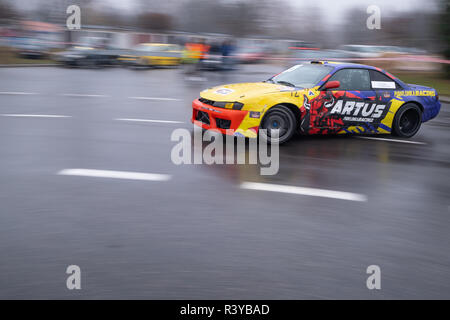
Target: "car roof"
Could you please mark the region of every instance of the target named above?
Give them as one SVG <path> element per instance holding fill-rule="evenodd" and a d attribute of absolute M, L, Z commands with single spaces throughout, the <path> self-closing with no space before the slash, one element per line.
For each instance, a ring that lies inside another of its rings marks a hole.
<path fill-rule="evenodd" d="M 339 69 L 348 68 L 361 68 L 375 70 L 379 71 L 383 73 L 388 73 L 384 70 L 373 66 L 361 64 L 342 61 L 332 61 L 318 60 L 314 60 L 312 61 L 304 61 L 313 64 L 317 64 L 326 65 L 334 67 L 333 71 L 335 71 Z"/>
<path fill-rule="evenodd" d="M 378 68 L 371 66 L 362 64 L 354 63 L 339 61 L 318 61 L 318 63 L 321 63 L 325 65 L 331 65 L 336 67 L 337 68 L 343 68 L 347 67 L 358 68 L 363 68 L 372 69 L 376 70 Z"/>
<path fill-rule="evenodd" d="M 386 71 L 380 68 L 372 66 L 361 64 L 345 62 L 337 61 L 328 61 L 314 60 L 308 62 L 312 64 L 317 64 L 327 66 L 331 66 L 335 68 L 330 72 L 326 78 L 327 79 L 331 74 L 336 72 L 338 70 L 346 68 L 359 68 L 364 69 L 375 70 L 380 72 L 386 75 L 404 87 L 405 83 L 393 75 Z M 321 80 L 319 84 L 323 84 L 325 80 Z M 309 61 L 305 61 L 306 63 Z"/>

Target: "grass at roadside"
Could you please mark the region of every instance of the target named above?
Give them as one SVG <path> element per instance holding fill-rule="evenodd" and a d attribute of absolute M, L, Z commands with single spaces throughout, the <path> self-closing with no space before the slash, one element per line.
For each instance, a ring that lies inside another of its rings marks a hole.
<path fill-rule="evenodd" d="M 437 73 L 415 72 L 407 72 L 401 73 L 397 72 L 393 73 L 404 82 L 407 83 L 428 86 L 436 89 L 439 95 L 444 96 L 450 96 L 450 79 L 445 79 L 443 73 Z"/>
<path fill-rule="evenodd" d="M 21 58 L 13 51 L 9 48 L 5 47 L 0 47 L 0 65 L 3 64 L 48 64 L 55 63 L 55 62 L 47 58 L 48 59 L 29 59 Z"/>

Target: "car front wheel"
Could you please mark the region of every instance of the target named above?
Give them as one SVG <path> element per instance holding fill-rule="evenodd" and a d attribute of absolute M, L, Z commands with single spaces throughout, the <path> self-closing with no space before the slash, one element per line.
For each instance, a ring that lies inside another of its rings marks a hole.
<path fill-rule="evenodd" d="M 264 117 L 261 124 L 260 129 L 266 129 L 264 130 L 259 130 L 259 137 L 272 144 L 273 143 L 283 144 L 291 139 L 295 132 L 297 122 L 294 114 L 289 108 L 283 105 L 278 105 L 271 108 Z M 274 130 L 278 130 L 278 137 L 276 137 Z"/>
<path fill-rule="evenodd" d="M 402 137 L 408 138 L 413 136 L 417 133 L 420 128 L 422 120 L 422 113 L 420 108 L 415 104 L 404 104 L 396 113 L 393 123 L 393 129 L 392 133 L 397 136 Z"/>

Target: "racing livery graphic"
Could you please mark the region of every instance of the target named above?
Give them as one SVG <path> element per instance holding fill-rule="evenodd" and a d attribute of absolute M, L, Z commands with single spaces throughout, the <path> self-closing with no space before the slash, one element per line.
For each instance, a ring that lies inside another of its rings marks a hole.
<path fill-rule="evenodd" d="M 336 133 L 342 129 L 344 125 L 343 121 L 339 115 L 332 116 L 329 111 L 333 106 L 336 98 L 329 92 L 325 91 L 322 92 L 315 98 L 310 101 L 306 95 L 304 97 L 304 101 L 302 109 L 304 115 L 304 121 L 302 121 L 301 131 L 305 133 L 314 134 L 320 133 L 324 134 L 331 133 Z M 327 117 L 328 113 L 331 116 Z"/>
<path fill-rule="evenodd" d="M 435 89 L 417 85 L 407 84 L 385 71 L 375 67 L 357 64 L 321 61 L 313 61 L 294 66 L 262 82 L 231 84 L 213 88 L 202 91 L 199 98 L 193 101 L 192 122 L 196 125 L 223 133 L 252 138 L 259 136 L 271 142 L 285 143 L 297 132 L 301 134 L 392 134 L 406 138 L 412 137 L 420 129 L 421 123 L 432 119 L 439 113 L 440 105 L 438 95 Z M 278 130 L 278 137 L 271 139 L 271 133 L 274 129 Z"/>
<path fill-rule="evenodd" d="M 369 131 L 376 133 L 375 127 L 379 119 L 382 119 L 386 115 L 388 108 L 386 104 L 378 104 L 376 101 L 372 102 L 363 102 L 356 98 L 342 98 L 342 95 L 338 94 L 333 95 L 332 91 L 323 91 L 315 98 L 310 101 L 307 96 L 304 96 L 303 110 L 306 118 L 302 122 L 301 131 L 310 134 L 315 134 L 319 133 L 323 134 L 334 133 L 338 133 L 351 125 L 355 125 L 359 123 L 364 123 L 365 128 Z"/>

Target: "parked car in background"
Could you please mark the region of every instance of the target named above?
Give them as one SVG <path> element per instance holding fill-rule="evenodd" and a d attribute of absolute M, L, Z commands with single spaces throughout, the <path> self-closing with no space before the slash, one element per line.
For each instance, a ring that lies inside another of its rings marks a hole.
<path fill-rule="evenodd" d="M 223 67 L 223 60 L 221 46 L 217 44 L 213 44 L 209 46 L 209 51 L 205 54 L 205 58 L 201 60 L 200 61 L 200 66 L 199 64 L 200 69 L 205 70 L 221 70 Z"/>
<path fill-rule="evenodd" d="M 339 47 L 339 50 L 360 58 L 377 58 L 382 56 L 385 54 L 394 54 L 417 55 L 425 55 L 427 54 L 426 50 L 415 48 L 409 47 L 405 47 L 389 45 L 344 45 Z"/>
<path fill-rule="evenodd" d="M 239 63 L 257 63 L 262 61 L 269 56 L 267 55 L 266 51 L 262 48 L 258 47 L 238 47 L 235 53 L 234 54 L 235 57 Z"/>
<path fill-rule="evenodd" d="M 35 59 L 43 59 L 47 57 L 49 53 L 49 49 L 47 45 L 42 41 L 38 39 L 30 38 L 21 38 L 16 41 L 14 46 L 14 50 L 18 56 L 22 58 Z"/>
<path fill-rule="evenodd" d="M 164 66 L 177 66 L 181 63 L 183 54 L 182 49 L 179 45 L 173 44 L 151 43 L 141 43 L 128 52 L 122 54 L 118 57 L 118 61 L 122 64 L 128 66 L 145 66 L 149 67 Z"/>
<path fill-rule="evenodd" d="M 304 48 L 300 49 L 290 49 L 290 55 L 291 61 L 288 63 L 292 64 L 294 62 L 300 63 L 304 61 L 313 60 L 337 60 L 341 59 L 346 60 L 351 59 L 356 57 L 356 55 L 352 53 L 341 50 L 325 49 L 317 49 Z"/>
<path fill-rule="evenodd" d="M 109 48 L 110 46 L 110 39 L 106 37 L 92 36 L 82 36 L 84 37 L 80 37 L 78 41 L 76 41 L 76 42 L 78 46 L 95 48 L 100 49 Z"/>
<path fill-rule="evenodd" d="M 68 50 L 54 54 L 53 57 L 54 60 L 63 64 L 67 66 L 90 67 L 102 67 L 115 65 L 118 63 L 117 60 L 120 55 L 123 51 L 116 49 L 99 49 L 91 47 L 76 46 L 68 49 Z"/>
<path fill-rule="evenodd" d="M 340 50 L 344 52 L 349 55 L 351 55 L 358 58 L 374 58 L 378 57 L 382 54 L 383 50 L 383 46 L 365 45 L 344 45 L 337 48 Z"/>

